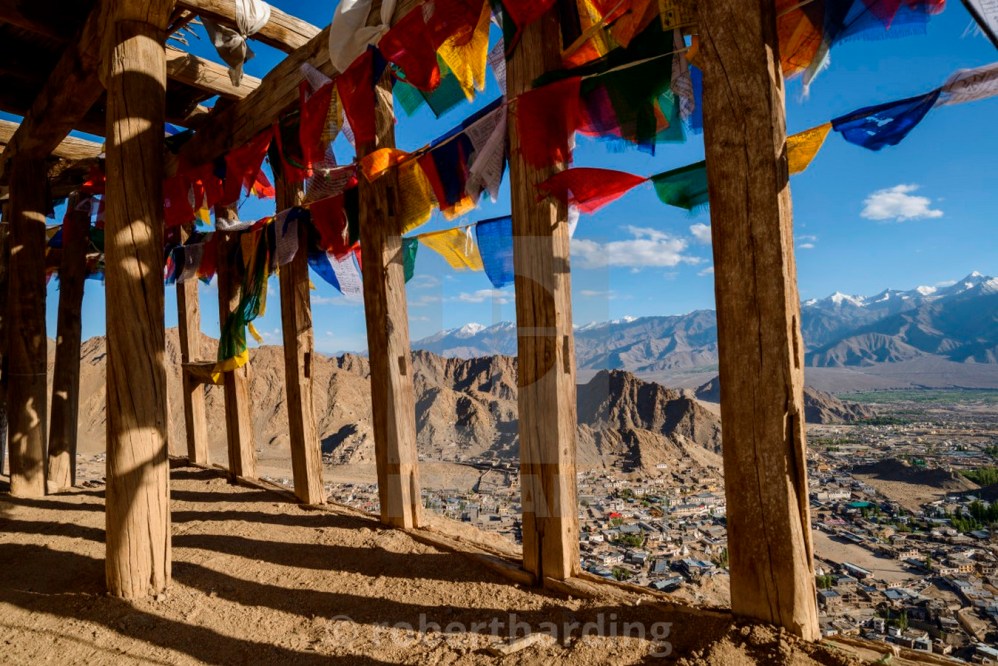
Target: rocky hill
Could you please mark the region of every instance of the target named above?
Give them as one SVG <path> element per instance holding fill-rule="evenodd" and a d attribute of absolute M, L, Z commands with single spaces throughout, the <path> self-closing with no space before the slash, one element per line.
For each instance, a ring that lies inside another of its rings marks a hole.
<path fill-rule="evenodd" d="M 602 372 L 578 388 L 579 423 L 578 458 L 579 468 L 612 466 L 630 471 L 680 463 L 720 469 L 720 426 L 717 418 L 698 404 L 693 396 L 638 379 L 625 371 Z M 442 357 L 423 351 L 413 353 L 419 452 L 422 459 L 455 462 L 477 459 L 514 460 L 518 455 L 516 360 L 506 356 L 481 357 L 467 360 Z M 349 354 L 335 358 L 319 355 L 314 359 L 315 405 L 323 452 L 337 463 L 373 463 L 374 457 L 367 358 Z M 257 448 L 265 455 L 283 456 L 288 449 L 282 349 L 266 346 L 251 351 L 251 391 Z M 81 367 L 80 451 L 99 452 L 105 447 L 105 339 L 95 337 L 83 344 Z M 178 336 L 172 328 L 167 335 L 167 352 L 170 442 L 172 452 L 182 454 L 185 450 Z M 224 452 L 224 428 L 212 425 L 224 423 L 222 389 L 211 385 L 206 392 L 211 449 Z M 217 343 L 205 336 L 203 349 L 214 349 Z"/>
<path fill-rule="evenodd" d="M 843 401 L 828 393 L 809 387 L 805 387 L 804 394 L 805 419 L 808 424 L 827 424 L 850 423 L 868 419 L 876 415 L 871 408 L 857 403 Z M 720 378 L 716 377 L 696 389 L 695 395 L 700 401 L 720 403 Z"/>

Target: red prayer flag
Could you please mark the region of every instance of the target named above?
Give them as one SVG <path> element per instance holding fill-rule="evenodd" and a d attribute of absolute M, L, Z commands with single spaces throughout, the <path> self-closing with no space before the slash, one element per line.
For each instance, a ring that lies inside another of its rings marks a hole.
<path fill-rule="evenodd" d="M 353 132 L 357 146 L 374 142 L 376 138 L 375 109 L 374 50 L 369 48 L 351 64 L 347 71 L 340 74 L 335 81 L 344 110 Z"/>
<path fill-rule="evenodd" d="M 538 185 L 538 188 L 567 203 L 577 206 L 581 212 L 590 213 L 617 199 L 630 190 L 647 180 L 647 178 L 619 171 L 595 168 L 572 168 L 557 173 Z"/>
<path fill-rule="evenodd" d="M 531 23 L 539 19 L 545 13 L 554 6 L 556 0 L 502 0 L 503 7 L 516 26 L 517 30 L 520 31 Z"/>
<path fill-rule="evenodd" d="M 322 137 L 325 130 L 334 87 L 333 81 L 329 82 L 311 94 L 308 93 L 309 87 L 307 81 L 303 81 L 300 88 L 301 110 L 299 134 L 302 155 L 304 159 L 306 169 L 311 170 L 313 165 L 321 163 L 325 157 L 325 148 L 323 144 Z"/>
<path fill-rule="evenodd" d="M 333 253 L 339 261 L 351 251 L 350 246 L 348 224 L 344 207 L 344 194 L 320 200 L 312 203 L 309 207 L 312 224 L 320 234 L 320 243 L 323 250 Z"/>
<path fill-rule="evenodd" d="M 405 76 L 406 82 L 423 91 L 431 91 L 439 85 L 441 77 L 436 55 L 436 47 L 431 40 L 422 9 L 418 8 L 409 12 L 384 35 L 378 44 L 378 48 L 387 60 L 401 69 Z"/>
<path fill-rule="evenodd" d="M 225 205 L 235 203 L 239 198 L 242 190 L 250 191 L 257 181 L 263 160 L 266 155 L 273 136 L 273 128 L 268 128 L 259 134 L 247 144 L 231 152 L 225 157 L 226 171 L 223 201 L 218 202 Z"/>
<path fill-rule="evenodd" d="M 559 163 L 570 163 L 572 159 L 572 137 L 580 125 L 580 77 L 572 77 L 522 93 L 516 100 L 513 110 L 516 120 L 517 134 L 520 151 L 526 161 L 535 168 L 543 168 Z"/>
<path fill-rule="evenodd" d="M 185 175 L 181 174 L 164 180 L 163 186 L 165 227 L 171 227 L 187 224 L 194 220 L 195 212 L 191 205 L 190 199 L 191 183 Z"/>

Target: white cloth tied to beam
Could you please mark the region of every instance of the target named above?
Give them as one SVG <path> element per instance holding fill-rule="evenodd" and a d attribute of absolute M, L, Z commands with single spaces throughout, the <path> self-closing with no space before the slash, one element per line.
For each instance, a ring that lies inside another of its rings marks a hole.
<path fill-rule="evenodd" d="M 367 26 L 368 20 L 373 4 L 373 0 L 341 0 L 337 6 L 329 30 L 329 49 L 330 61 L 339 72 L 345 72 L 356 58 L 363 54 L 369 45 L 375 45 L 390 28 L 397 0 L 382 0 L 380 8 L 380 26 Z"/>
<path fill-rule="evenodd" d="M 941 94 L 935 106 L 958 104 L 975 101 L 998 95 L 998 62 L 976 68 L 959 70 L 952 74 L 943 85 Z"/>
<path fill-rule="evenodd" d="M 229 72 L 230 80 L 234 86 L 239 86 L 243 73 L 243 65 L 255 55 L 248 45 L 247 38 L 260 31 L 270 20 L 271 6 L 263 0 L 235 0 L 235 11 L 236 29 L 221 25 L 209 19 L 202 17 L 202 21 L 214 46 L 222 59 L 230 66 Z"/>

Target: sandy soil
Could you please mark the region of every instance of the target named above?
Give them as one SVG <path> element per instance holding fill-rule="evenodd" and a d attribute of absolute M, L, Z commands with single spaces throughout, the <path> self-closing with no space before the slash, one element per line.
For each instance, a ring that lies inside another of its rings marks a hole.
<path fill-rule="evenodd" d="M 103 487 L 87 488 L 38 500 L 19 500 L 0 493 L 0 629 L 6 663 L 371 663 L 523 663 L 624 664 L 653 662 L 657 653 L 672 648 L 668 661 L 686 664 L 858 664 L 839 649 L 802 644 L 767 626 L 739 626 L 725 616 L 655 605 L 651 598 L 615 590 L 584 600 L 518 587 L 460 554 L 435 548 L 402 531 L 382 529 L 374 520 L 345 510 L 310 510 L 288 503 L 277 493 L 230 485 L 210 471 L 181 468 L 172 471 L 173 584 L 164 598 L 129 603 L 104 595 Z M 576 628 L 566 640 L 544 640 L 509 657 L 494 657 L 489 648 L 507 643 L 511 624 L 545 634 L 568 622 L 595 623 L 584 638 Z M 663 639 L 664 622 L 672 623 L 663 643 L 652 641 L 652 633 Z M 625 621 L 632 624 L 629 637 L 623 637 Z"/>

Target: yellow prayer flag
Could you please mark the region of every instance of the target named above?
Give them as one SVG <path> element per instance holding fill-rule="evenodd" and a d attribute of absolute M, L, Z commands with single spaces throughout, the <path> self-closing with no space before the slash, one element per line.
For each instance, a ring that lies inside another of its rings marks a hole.
<path fill-rule="evenodd" d="M 829 122 L 791 136 L 787 138 L 787 150 L 789 171 L 790 175 L 802 172 L 807 168 L 822 146 L 833 125 Z"/>
<path fill-rule="evenodd" d="M 407 158 L 409 154 L 404 151 L 393 148 L 381 148 L 363 157 L 360 161 L 361 170 L 370 183 L 376 180 L 383 175 L 393 166 L 398 164 Z"/>
<path fill-rule="evenodd" d="M 418 161 L 414 160 L 402 164 L 399 169 L 398 176 L 399 208 L 399 219 L 403 234 L 429 221 L 436 203 L 431 185 Z"/>
<path fill-rule="evenodd" d="M 481 91 L 485 89 L 491 10 L 489 2 L 484 2 L 478 23 L 470 34 L 460 32 L 447 40 L 438 51 L 438 55 L 453 73 L 466 97 L 469 101 L 474 99 L 475 91 Z"/>
<path fill-rule="evenodd" d="M 450 221 L 458 218 L 476 209 L 477 205 L 477 201 L 466 194 L 457 202 L 452 206 L 446 209 L 442 209 L 442 213 L 445 218 Z"/>
<path fill-rule="evenodd" d="M 459 270 L 470 269 L 476 271 L 483 271 L 484 267 L 473 235 L 468 228 L 457 228 L 423 234 L 417 237 L 419 241 L 442 256 L 448 263 L 452 267 Z"/>

